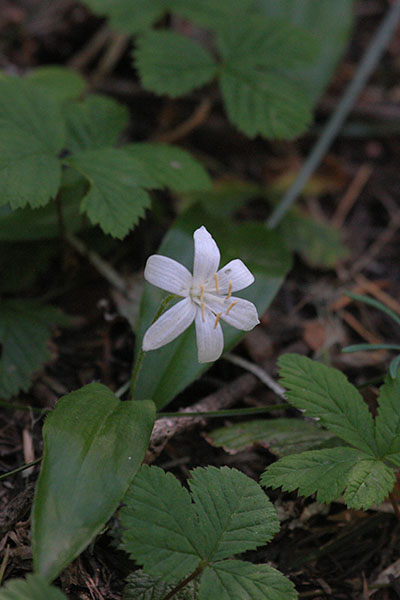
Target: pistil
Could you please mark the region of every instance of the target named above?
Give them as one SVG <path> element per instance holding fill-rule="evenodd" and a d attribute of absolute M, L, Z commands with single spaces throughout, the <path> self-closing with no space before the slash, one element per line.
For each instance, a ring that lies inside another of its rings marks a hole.
<path fill-rule="evenodd" d="M 200 296 L 201 310 L 202 320 L 204 323 L 205 319 L 205 309 L 204 296 L 205 290 L 204 285 L 200 285 Z"/>

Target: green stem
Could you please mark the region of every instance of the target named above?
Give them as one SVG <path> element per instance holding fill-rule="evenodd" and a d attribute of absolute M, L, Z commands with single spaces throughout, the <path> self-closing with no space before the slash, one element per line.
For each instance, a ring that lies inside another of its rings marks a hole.
<path fill-rule="evenodd" d="M 167 417 L 171 418 L 174 417 L 210 417 L 243 416 L 255 414 L 260 414 L 277 410 L 285 409 L 291 406 L 287 403 L 280 404 L 262 407 L 256 407 L 245 409 L 232 409 L 198 412 L 161 412 L 157 413 L 156 419 Z"/>
<path fill-rule="evenodd" d="M 267 222 L 267 227 L 272 229 L 277 226 L 300 194 L 309 179 L 315 171 L 338 133 L 368 79 L 378 63 L 396 28 L 400 17 L 400 0 L 396 0 L 388 10 L 361 61 L 354 77 L 346 89 L 335 111 L 325 126 L 321 135 L 301 169 L 296 179 L 272 213 Z"/>
<path fill-rule="evenodd" d="M 42 460 L 42 457 L 40 457 L 29 463 L 25 464 L 18 468 L 0 475 L 0 480 L 4 479 L 8 477 L 18 473 L 38 463 Z"/>
<path fill-rule="evenodd" d="M 44 408 L 34 407 L 27 405 L 18 404 L 0 400 L 0 406 L 6 408 L 6 409 L 17 410 L 22 410 L 35 412 L 41 414 L 53 410 L 50 408 Z"/>
<path fill-rule="evenodd" d="M 134 392 L 136 385 L 141 365 L 144 357 L 145 351 L 141 348 L 134 367 L 133 370 L 130 383 L 130 400 L 132 400 L 134 396 Z M 177 297 L 175 294 L 171 294 L 163 299 L 153 319 L 151 325 L 159 318 L 166 308 L 171 301 Z"/>
<path fill-rule="evenodd" d="M 201 574 L 204 569 L 207 565 L 207 561 L 201 561 L 199 565 L 192 573 L 173 588 L 162 600 L 170 600 L 174 596 L 184 587 L 191 581 L 196 578 L 200 574 Z"/>

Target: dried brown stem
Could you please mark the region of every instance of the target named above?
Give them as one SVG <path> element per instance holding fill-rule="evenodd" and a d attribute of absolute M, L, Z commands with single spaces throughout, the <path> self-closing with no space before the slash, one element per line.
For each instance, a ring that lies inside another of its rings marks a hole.
<path fill-rule="evenodd" d="M 211 110 L 214 101 L 208 96 L 199 103 L 194 111 L 189 118 L 175 128 L 163 133 L 154 136 L 154 141 L 166 143 L 171 143 L 176 141 L 185 137 L 204 122 L 207 118 Z"/>

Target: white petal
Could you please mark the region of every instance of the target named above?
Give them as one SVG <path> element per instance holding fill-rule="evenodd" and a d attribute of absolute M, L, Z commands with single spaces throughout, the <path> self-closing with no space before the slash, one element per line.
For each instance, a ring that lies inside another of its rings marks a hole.
<path fill-rule="evenodd" d="M 190 326 L 194 319 L 196 311 L 196 307 L 190 298 L 185 298 L 161 315 L 149 329 L 145 333 L 142 346 L 144 351 L 154 350 L 172 341 Z"/>
<path fill-rule="evenodd" d="M 189 294 L 189 290 L 192 283 L 192 275 L 185 266 L 170 258 L 160 255 L 153 255 L 148 258 L 145 269 L 144 274 L 145 279 L 150 283 L 162 289 L 175 294 L 185 297 Z"/>
<path fill-rule="evenodd" d="M 231 261 L 217 272 L 218 279 L 219 293 L 224 294 L 228 293 L 230 281 L 232 283 L 232 290 L 234 292 L 246 288 L 254 282 L 255 278 L 243 262 L 239 259 L 235 259 Z"/>
<path fill-rule="evenodd" d="M 259 322 L 257 311 L 255 305 L 249 301 L 238 297 L 232 297 L 224 303 L 224 310 L 221 315 L 221 319 L 225 321 L 234 327 L 241 330 L 248 331 L 254 328 Z M 216 313 L 221 312 L 220 303 L 218 297 L 214 300 L 210 298 L 211 294 L 207 294 L 207 306 Z"/>
<path fill-rule="evenodd" d="M 217 244 L 204 226 L 202 226 L 194 232 L 194 255 L 193 278 L 195 284 L 202 284 L 212 279 L 218 268 L 220 260 L 220 253 Z"/>
<path fill-rule="evenodd" d="M 203 363 L 212 362 L 218 359 L 222 353 L 224 343 L 222 329 L 218 322 L 215 328 L 216 319 L 215 315 L 210 310 L 206 309 L 204 316 L 204 322 L 202 318 L 201 310 L 197 310 L 195 320 L 198 355 L 198 359 L 199 363 Z"/>

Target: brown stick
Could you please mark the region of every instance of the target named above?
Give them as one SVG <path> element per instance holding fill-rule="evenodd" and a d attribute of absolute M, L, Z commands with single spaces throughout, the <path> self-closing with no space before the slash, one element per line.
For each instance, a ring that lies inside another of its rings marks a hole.
<path fill-rule="evenodd" d="M 209 97 L 205 97 L 198 105 L 190 117 L 175 128 L 164 133 L 155 136 L 153 141 L 168 143 L 174 142 L 185 137 L 193 130 L 203 123 L 207 119 L 213 104 L 213 100 Z"/>

